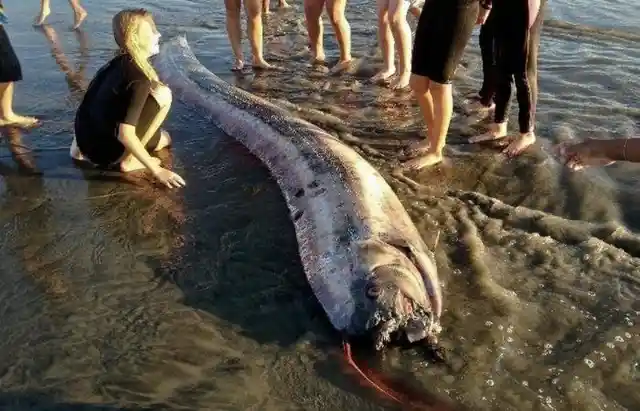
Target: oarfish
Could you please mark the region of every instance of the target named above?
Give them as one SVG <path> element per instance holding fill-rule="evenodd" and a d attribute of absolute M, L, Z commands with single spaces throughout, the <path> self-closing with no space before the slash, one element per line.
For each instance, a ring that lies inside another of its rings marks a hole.
<path fill-rule="evenodd" d="M 441 288 L 432 252 L 428 249 L 404 207 L 379 172 L 350 147 L 320 128 L 294 116 L 286 110 L 225 82 L 205 68 L 192 52 L 184 36 L 179 36 L 164 44 L 154 63 L 161 80 L 167 84 L 177 98 L 187 105 L 200 110 L 221 130 L 238 141 L 267 166 L 283 193 L 295 228 L 302 264 L 312 290 L 324 309 L 333 326 L 348 337 L 371 337 L 375 348 L 379 350 L 396 338 L 414 342 L 424 340 L 433 342 L 438 332 L 442 306 Z"/>

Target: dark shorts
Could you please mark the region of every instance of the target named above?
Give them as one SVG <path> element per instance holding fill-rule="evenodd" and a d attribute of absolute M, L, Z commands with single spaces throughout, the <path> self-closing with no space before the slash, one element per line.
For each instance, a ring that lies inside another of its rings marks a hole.
<path fill-rule="evenodd" d="M 426 2 L 425 6 L 421 14 L 416 31 L 412 55 L 412 73 L 442 84 L 450 83 L 470 39 L 477 19 L 479 6 L 478 1 L 458 0 L 431 0 Z"/>
<path fill-rule="evenodd" d="M 78 116 L 75 122 L 75 132 L 76 142 L 81 153 L 92 163 L 103 168 L 111 168 L 118 167 L 120 162 L 126 151 L 124 145 L 118 140 L 119 124 L 100 125 L 93 122 L 89 119 L 85 119 Z M 136 130 L 137 136 L 141 138 L 147 131 L 152 121 L 160 110 L 160 108 L 153 97 L 149 97 L 146 102 L 142 111 Z M 150 152 L 154 151 L 158 146 L 161 136 L 161 130 L 159 128 L 144 147 Z"/>
<path fill-rule="evenodd" d="M 14 51 L 7 33 L 6 32 L 4 26 L 0 24 L 0 83 L 16 82 L 22 80 L 22 75 L 21 66 L 17 56 Z"/>

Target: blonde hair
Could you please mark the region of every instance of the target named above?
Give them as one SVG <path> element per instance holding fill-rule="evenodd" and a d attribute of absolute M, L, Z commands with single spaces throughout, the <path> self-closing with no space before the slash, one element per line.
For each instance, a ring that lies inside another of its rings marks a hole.
<path fill-rule="evenodd" d="M 155 70 L 148 60 L 142 53 L 138 40 L 138 34 L 141 23 L 145 21 L 156 27 L 151 14 L 148 10 L 141 8 L 136 9 L 125 9 L 119 12 L 113 17 L 112 24 L 114 37 L 119 49 L 119 54 L 127 54 L 135 65 L 150 81 L 159 82 L 158 76 Z"/>

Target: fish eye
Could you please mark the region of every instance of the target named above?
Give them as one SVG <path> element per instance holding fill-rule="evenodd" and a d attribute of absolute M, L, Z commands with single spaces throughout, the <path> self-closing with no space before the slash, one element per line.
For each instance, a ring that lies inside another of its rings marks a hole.
<path fill-rule="evenodd" d="M 381 290 L 379 286 L 375 285 L 372 285 L 367 288 L 366 293 L 367 297 L 371 298 L 372 299 L 376 299 L 381 294 Z"/>

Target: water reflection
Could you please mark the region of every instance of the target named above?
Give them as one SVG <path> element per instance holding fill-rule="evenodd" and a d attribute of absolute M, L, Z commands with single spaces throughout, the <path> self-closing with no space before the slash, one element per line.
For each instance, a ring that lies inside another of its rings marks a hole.
<path fill-rule="evenodd" d="M 64 295 L 67 289 L 66 280 L 55 270 L 50 267 L 47 262 L 46 252 L 49 245 L 55 243 L 55 227 L 51 218 L 53 211 L 51 201 L 46 195 L 45 182 L 29 147 L 24 144 L 22 133 L 20 129 L 13 127 L 0 128 L 0 133 L 6 141 L 9 150 L 17 168 L 12 167 L 0 161 L 0 174 L 3 178 L 6 187 L 4 198 L 3 210 L 16 216 L 15 223 L 18 227 L 11 238 L 12 255 L 16 257 L 24 273 L 39 286 L 46 295 L 54 298 Z"/>
<path fill-rule="evenodd" d="M 50 46 L 52 56 L 65 76 L 72 98 L 76 103 L 81 100 L 88 85 L 85 72 L 89 59 L 89 45 L 87 35 L 83 29 L 78 29 L 74 31 L 78 44 L 78 58 L 75 67 L 70 62 L 65 54 L 61 45 L 56 30 L 51 26 L 46 24 L 36 29 L 42 31 Z"/>
<path fill-rule="evenodd" d="M 140 407 L 126 408 L 119 406 L 73 402 L 58 401 L 55 396 L 42 392 L 36 391 L 18 392 L 8 392 L 0 393 L 0 409 L 6 410 L 17 411 L 52 410 L 77 411 L 152 411 L 152 408 Z"/>

